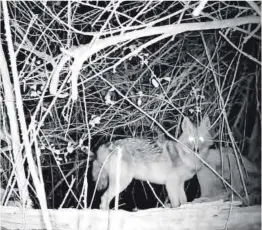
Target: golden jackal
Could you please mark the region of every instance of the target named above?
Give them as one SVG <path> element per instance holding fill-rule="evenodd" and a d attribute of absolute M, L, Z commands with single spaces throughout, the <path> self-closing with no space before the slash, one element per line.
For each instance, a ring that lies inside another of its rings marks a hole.
<path fill-rule="evenodd" d="M 107 143 L 99 147 L 96 160 L 93 163 L 93 178 L 97 183 L 97 189 L 100 190 L 106 188 L 109 180 L 108 188 L 102 197 L 100 207 L 102 209 L 109 209 L 110 202 L 116 194 L 116 185 L 118 180 L 119 186 L 117 194 L 124 190 L 130 183 L 133 178 L 159 184 L 165 184 L 172 207 L 176 207 L 187 202 L 186 195 L 184 189 L 184 182 L 192 178 L 201 167 L 202 163 L 197 156 L 197 155 L 204 160 L 207 156 L 209 148 L 213 143 L 212 138 L 209 132 L 210 124 L 210 119 L 206 115 L 198 127 L 195 127 L 186 116 L 182 123 L 182 133 L 177 142 L 166 140 L 162 142 L 156 142 L 145 139 L 133 138 L 122 139 L 112 142 Z M 118 155 L 116 150 L 121 148 L 122 156 L 119 161 Z M 121 171 L 120 175 L 117 175 L 117 166 L 120 162 Z"/>
<path fill-rule="evenodd" d="M 240 171 L 238 166 L 237 161 L 232 148 L 222 148 L 220 149 L 211 149 L 206 159 L 206 163 L 211 167 L 228 182 L 234 189 L 237 192 L 244 197 L 244 186 L 240 175 Z M 201 191 L 201 197 L 204 198 L 216 199 L 221 198 L 228 199 L 231 192 L 219 177 L 214 174 L 210 169 L 210 168 L 204 165 L 197 173 Z M 249 204 L 256 204 L 261 202 L 261 183 L 260 185 L 261 175 L 260 171 L 255 164 L 249 161 L 246 157 L 242 156 L 242 161 L 240 161 L 240 165 L 243 176 L 244 181 L 246 186 L 249 197 Z"/>

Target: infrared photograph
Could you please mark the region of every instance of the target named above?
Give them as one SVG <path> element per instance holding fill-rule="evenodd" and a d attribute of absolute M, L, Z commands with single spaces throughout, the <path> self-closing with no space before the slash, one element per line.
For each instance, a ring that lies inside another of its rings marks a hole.
<path fill-rule="evenodd" d="M 261 1 L 211 1 L 206 0 L 188 1 L 128 1 L 122 0 L 100 1 L 78 0 L 57 1 L 45 0 L 30 1 L 4 0 L 0 3 L 0 170 L 0 225 L 2 230 L 67 230 L 189 230 L 223 230 L 261 230 Z"/>

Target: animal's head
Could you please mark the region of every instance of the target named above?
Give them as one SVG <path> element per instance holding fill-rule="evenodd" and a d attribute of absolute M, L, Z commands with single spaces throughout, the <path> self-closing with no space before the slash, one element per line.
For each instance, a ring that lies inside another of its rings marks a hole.
<path fill-rule="evenodd" d="M 199 153 L 206 152 L 213 143 L 212 137 L 209 131 L 211 127 L 209 117 L 205 116 L 198 127 L 197 127 L 190 121 L 188 117 L 185 117 L 182 123 L 182 133 L 180 137 L 179 138 L 179 142 L 183 143 L 182 144 L 187 146 L 190 150 L 196 152 L 194 153 Z"/>

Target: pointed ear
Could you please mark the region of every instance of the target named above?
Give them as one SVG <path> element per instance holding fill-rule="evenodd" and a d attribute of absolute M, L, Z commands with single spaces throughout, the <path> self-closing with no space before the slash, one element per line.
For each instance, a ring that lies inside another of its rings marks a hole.
<path fill-rule="evenodd" d="M 211 123 L 209 117 L 206 115 L 205 115 L 200 125 L 202 128 L 207 128 L 208 130 L 211 126 Z"/>
<path fill-rule="evenodd" d="M 182 124 L 182 130 L 183 132 L 193 130 L 194 129 L 194 125 L 193 124 L 188 117 L 184 117 Z"/>

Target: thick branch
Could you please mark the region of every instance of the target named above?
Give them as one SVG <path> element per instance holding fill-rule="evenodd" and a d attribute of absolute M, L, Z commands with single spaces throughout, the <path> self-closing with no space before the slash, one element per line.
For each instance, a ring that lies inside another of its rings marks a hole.
<path fill-rule="evenodd" d="M 260 23 L 260 17 L 252 16 L 244 17 L 235 19 L 219 20 L 210 22 L 190 23 L 175 24 L 171 25 L 156 27 L 148 28 L 140 30 L 134 31 L 119 35 L 98 40 L 98 41 L 93 43 L 91 48 L 89 44 L 80 46 L 77 48 L 75 48 L 71 51 L 69 50 L 68 54 L 70 54 L 77 59 L 79 56 L 84 59 L 84 57 L 89 57 L 100 50 L 112 45 L 113 45 L 129 40 L 137 39 L 138 38 L 157 35 L 166 34 L 170 34 L 170 37 L 180 33 L 188 31 L 209 30 L 216 29 L 220 29 L 234 27 L 246 24 L 255 23 L 255 24 Z"/>
<path fill-rule="evenodd" d="M 251 16 L 245 17 L 234 19 L 221 20 L 209 22 L 191 23 L 176 24 L 165 26 L 156 27 L 148 28 L 136 31 L 129 32 L 127 33 L 98 40 L 90 44 L 73 47 L 67 51 L 63 49 L 62 51 L 68 55 L 74 57 L 74 61 L 71 67 L 72 73 L 71 77 L 72 83 L 72 91 L 75 93 L 71 96 L 75 101 L 77 98 L 77 84 L 76 84 L 78 76 L 83 64 L 89 57 L 103 49 L 110 46 L 115 45 L 119 43 L 143 37 L 158 35 L 167 35 L 163 37 L 173 36 L 183 32 L 190 31 L 206 30 L 217 29 L 240 26 L 240 25 L 252 23 L 260 23 L 260 17 Z M 56 79 L 52 79 L 51 85 L 53 85 L 53 81 Z M 136 49 L 140 51 L 140 46 Z M 121 60 L 117 63 L 120 64 Z M 158 41 L 158 39 L 155 40 Z"/>
<path fill-rule="evenodd" d="M 52 229 L 50 224 L 50 220 L 47 211 L 47 207 L 44 187 L 43 183 L 39 180 L 35 163 L 33 158 L 26 125 L 25 119 L 25 115 L 23 109 L 23 102 L 21 93 L 19 80 L 18 73 L 16 65 L 16 56 L 15 56 L 13 44 L 11 36 L 10 21 L 8 9 L 7 2 L 2 2 L 3 6 L 4 21 L 5 25 L 7 42 L 9 54 L 10 56 L 11 68 L 13 76 L 14 86 L 15 98 L 17 110 L 18 112 L 22 136 L 25 148 L 25 151 L 29 167 L 33 180 L 37 193 L 40 205 L 43 211 L 43 217 L 45 221 L 46 227 L 48 229 Z M 12 126 L 13 124 L 9 125 Z"/>
<path fill-rule="evenodd" d="M 19 128 L 15 105 L 15 97 L 14 97 L 12 84 L 10 80 L 10 77 L 3 49 L 1 39 L 0 41 L 0 64 L 1 62 L 0 68 L 2 79 L 4 91 L 4 100 L 9 120 L 11 136 L 11 139 L 1 132 L 1 138 L 8 142 L 11 141 L 13 151 L 14 165 L 19 192 L 21 201 L 24 206 L 29 199 L 29 194 L 27 188 L 27 180 L 25 174 L 22 154 L 20 150 L 20 143 Z"/>

